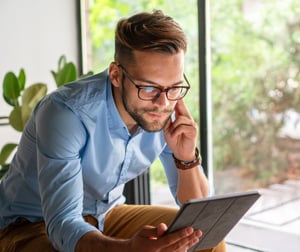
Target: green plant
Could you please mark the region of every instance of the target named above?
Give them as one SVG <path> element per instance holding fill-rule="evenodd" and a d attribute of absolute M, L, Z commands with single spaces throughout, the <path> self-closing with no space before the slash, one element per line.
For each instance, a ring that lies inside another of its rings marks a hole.
<path fill-rule="evenodd" d="M 22 68 L 19 72 L 18 77 L 15 73 L 11 72 L 6 73 L 3 80 L 3 98 L 8 105 L 12 106 L 12 110 L 8 116 L 1 116 L 0 120 L 3 121 L 0 126 L 10 125 L 14 129 L 19 132 L 22 132 L 36 105 L 47 93 L 47 85 L 44 83 L 35 83 L 27 87 L 26 86 L 26 77 L 25 70 Z M 58 88 L 66 83 L 77 80 L 77 72 L 75 64 L 71 62 L 67 62 L 66 58 L 63 54 L 59 59 L 57 72 L 51 71 L 53 77 Z M 9 167 L 8 159 L 17 146 L 17 143 L 7 143 L 2 148 L 0 154 L 0 179 L 5 173 Z M 87 75 L 92 73 L 90 71 Z"/>
<path fill-rule="evenodd" d="M 51 71 L 52 75 L 53 76 L 57 86 L 58 88 L 66 83 L 76 80 L 77 76 L 77 70 L 75 64 L 72 62 L 67 62 L 66 58 L 64 55 L 60 57 L 58 63 L 58 68 L 57 72 L 53 71 L 54 70 Z"/>

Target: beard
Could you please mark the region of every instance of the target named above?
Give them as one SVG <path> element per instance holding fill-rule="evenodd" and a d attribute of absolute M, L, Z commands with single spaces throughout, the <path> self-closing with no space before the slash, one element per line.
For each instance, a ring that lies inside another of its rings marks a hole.
<path fill-rule="evenodd" d="M 129 109 L 129 107 L 124 102 L 124 106 L 126 110 L 129 114 L 137 123 L 140 127 L 146 131 L 150 132 L 154 132 L 161 131 L 166 125 L 172 113 L 172 109 L 171 111 L 163 111 L 164 114 L 168 113 L 168 114 L 164 119 L 160 120 L 154 120 L 150 122 L 146 120 L 143 116 L 145 114 L 150 112 L 154 112 L 157 113 L 158 111 L 158 109 Z"/>
<path fill-rule="evenodd" d="M 154 132 L 161 131 L 166 125 L 173 111 L 173 109 L 165 109 L 159 112 L 159 108 L 155 107 L 156 108 L 135 108 L 131 106 L 125 94 L 126 92 L 122 94 L 122 102 L 124 107 L 127 112 L 136 122 L 143 130 L 150 132 Z M 145 119 L 144 115 L 151 112 L 156 113 L 158 113 L 166 115 L 165 117 L 160 120 L 153 120 L 150 122 Z"/>

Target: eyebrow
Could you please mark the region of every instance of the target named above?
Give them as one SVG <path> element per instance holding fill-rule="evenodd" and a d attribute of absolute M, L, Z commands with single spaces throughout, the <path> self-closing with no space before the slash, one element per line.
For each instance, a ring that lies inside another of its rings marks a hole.
<path fill-rule="evenodd" d="M 162 87 L 160 84 L 150 80 L 142 79 L 136 79 L 131 76 L 130 76 L 132 79 L 138 82 L 141 81 L 139 82 L 144 82 L 148 84 L 152 84 L 157 86 Z M 184 80 L 180 80 L 182 81 L 179 81 L 170 85 L 172 87 L 176 86 L 180 84 L 183 84 Z"/>

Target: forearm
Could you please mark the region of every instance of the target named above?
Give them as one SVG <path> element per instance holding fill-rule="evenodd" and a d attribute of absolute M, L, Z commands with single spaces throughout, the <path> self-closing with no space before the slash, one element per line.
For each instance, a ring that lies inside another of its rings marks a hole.
<path fill-rule="evenodd" d="M 207 197 L 209 192 L 209 186 L 208 181 L 205 175 L 202 171 L 199 166 L 186 170 L 182 170 L 178 169 L 178 181 L 177 196 L 180 203 L 183 203 L 191 199 Z"/>
<path fill-rule="evenodd" d="M 104 235 L 99 231 L 92 231 L 87 233 L 79 239 L 75 248 L 75 252 L 82 252 L 105 251 L 109 252 L 122 251 L 127 252 L 128 240 L 116 239 L 108 237 Z"/>

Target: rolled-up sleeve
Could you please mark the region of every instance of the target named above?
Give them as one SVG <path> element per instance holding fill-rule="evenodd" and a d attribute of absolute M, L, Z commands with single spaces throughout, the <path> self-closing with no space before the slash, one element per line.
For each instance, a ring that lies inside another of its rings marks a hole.
<path fill-rule="evenodd" d="M 35 121 L 37 144 L 38 177 L 42 208 L 47 230 L 47 233 L 55 248 L 61 251 L 74 251 L 77 242 L 82 235 L 96 228 L 85 222 L 82 217 L 83 187 L 82 171 L 80 153 L 84 150 L 85 142 L 87 138 L 85 128 L 77 114 L 64 105 L 53 101 L 50 97 L 40 103 L 35 112 Z"/>

